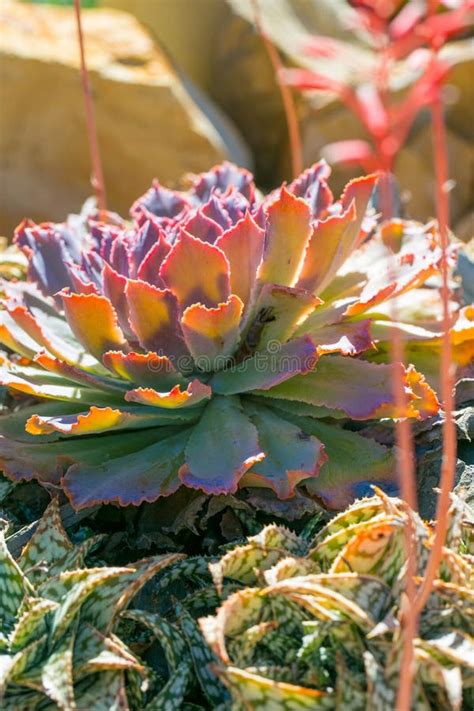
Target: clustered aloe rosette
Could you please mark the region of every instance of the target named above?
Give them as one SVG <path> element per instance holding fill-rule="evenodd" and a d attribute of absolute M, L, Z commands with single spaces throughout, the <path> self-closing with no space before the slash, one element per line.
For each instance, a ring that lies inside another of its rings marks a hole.
<path fill-rule="evenodd" d="M 330 521 L 312 540 L 273 524 L 209 565 L 214 583 L 224 599 L 213 616 L 200 618 L 200 627 L 215 656 L 213 668 L 231 692 L 234 711 L 249 709 L 300 711 L 307 709 L 338 709 L 392 711 L 396 705 L 403 634 L 400 618 L 404 604 L 406 568 L 404 529 L 410 517 L 415 534 L 418 584 L 425 569 L 433 539 L 433 529 L 400 501 L 377 491 L 373 497 L 360 500 Z M 414 643 L 415 667 L 413 708 L 422 711 L 471 709 L 474 696 L 474 674 L 473 513 L 459 497 L 453 497 L 449 527 L 439 574 L 419 622 L 419 631 Z M 192 560 L 177 563 L 175 569 L 192 569 Z"/>
<path fill-rule="evenodd" d="M 48 485 L 62 486 L 76 509 L 104 501 L 135 505 L 169 495 L 183 485 L 216 495 L 247 486 L 269 487 L 281 498 L 291 497 L 299 485 L 331 507 L 345 506 L 363 480 L 382 481 L 394 477 L 392 456 L 383 446 L 337 425 L 338 421 L 404 417 L 424 418 L 439 411 L 435 393 L 415 367 L 398 365 L 407 397 L 406 412 L 396 411 L 391 386 L 392 367 L 387 360 L 390 327 L 401 328 L 409 341 L 413 363 L 435 350 L 439 339 L 437 291 L 421 285 L 438 272 L 441 256 L 434 227 L 395 221 L 376 229 L 368 206 L 377 176 L 352 180 L 336 202 L 327 184 L 328 166 L 320 161 L 293 182 L 263 198 L 257 193 L 250 173 L 226 163 L 194 178 L 185 192 L 168 190 L 157 183 L 131 207 L 131 222 L 112 213 L 88 213 L 61 224 L 23 222 L 16 230 L 16 242 L 28 259 L 28 281 L 3 284 L 0 340 L 17 355 L 3 360 L 1 382 L 10 389 L 45 400 L 0 419 L 0 462 L 7 476 L 15 480 L 35 478 Z M 460 315 L 456 335 L 462 353 L 470 326 L 465 313 Z M 400 322 L 392 324 L 387 300 L 400 295 Z"/>
<path fill-rule="evenodd" d="M 102 536 L 95 536 L 73 546 L 62 525 L 57 500 L 53 500 L 40 520 L 35 532 L 16 561 L 7 548 L 6 529 L 0 530 L 0 707 L 5 711 L 33 711 L 57 709 L 72 711 L 76 709 L 144 709 L 146 700 L 148 709 L 180 709 L 191 675 L 191 658 L 178 628 L 152 613 L 125 609 L 145 584 L 166 567 L 185 557 L 180 554 L 159 555 L 121 567 L 87 567 L 84 560 Z M 122 619 L 127 619 L 149 628 L 162 647 L 168 669 L 168 678 L 160 678 L 117 634 Z"/>

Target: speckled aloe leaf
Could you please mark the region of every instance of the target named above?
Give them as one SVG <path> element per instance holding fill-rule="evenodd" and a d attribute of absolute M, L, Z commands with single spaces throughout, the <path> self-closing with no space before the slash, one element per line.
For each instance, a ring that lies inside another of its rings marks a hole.
<path fill-rule="evenodd" d="M 44 692 L 56 703 L 61 710 L 69 711 L 75 708 L 73 684 L 73 655 L 74 637 L 71 635 L 62 638 L 49 655 L 42 667 L 41 674 L 41 680 Z"/>
<path fill-rule="evenodd" d="M 122 617 L 133 620 L 138 623 L 145 626 L 150 629 L 159 642 L 164 651 L 167 663 L 171 671 L 175 671 L 188 653 L 185 641 L 183 639 L 179 628 L 157 614 L 140 610 L 129 610 L 122 613 Z"/>
<path fill-rule="evenodd" d="M 182 711 L 184 696 L 188 688 L 192 675 L 191 667 L 189 662 L 183 661 L 171 675 L 169 679 L 159 693 L 148 702 L 144 708 L 144 711 Z"/>
<path fill-rule="evenodd" d="M 14 487 L 14 483 L 5 478 L 3 475 L 0 475 L 0 504 L 7 497 Z"/>
<path fill-rule="evenodd" d="M 199 631 L 199 627 L 187 611 L 181 607 L 178 609 L 180 626 L 187 644 L 194 666 L 195 673 L 200 684 L 203 693 L 213 707 L 217 706 L 228 701 L 228 694 L 218 677 L 216 675 L 214 670 L 217 660 Z"/>
<path fill-rule="evenodd" d="M 231 550 L 214 563 L 209 564 L 209 571 L 218 590 L 222 588 L 223 578 L 229 578 L 251 586 L 257 582 L 259 573 L 269 569 L 289 553 L 304 553 L 304 545 L 293 532 L 284 527 L 273 524 L 264 528 L 260 534 L 249 538 L 247 545 L 239 546 Z"/>
<path fill-rule="evenodd" d="M 264 456 L 258 441 L 257 430 L 243 411 L 238 397 L 215 397 L 207 406 L 200 420 L 191 433 L 185 452 L 185 462 L 179 473 L 180 480 L 188 486 L 217 494 L 236 490 L 240 479 L 253 464 Z M 226 441 L 226 452 L 224 458 L 222 448 L 222 441 Z M 206 455 L 202 456 L 204 450 Z"/>
<path fill-rule="evenodd" d="M 355 574 L 339 575 L 315 575 L 311 574 L 277 582 L 265 590 L 266 595 L 283 595 L 296 602 L 315 616 L 319 617 L 319 611 L 323 609 L 323 620 L 327 612 L 334 621 L 339 620 L 350 619 L 362 629 L 368 632 L 372 629 L 375 623 L 387 609 L 390 599 L 390 589 L 379 580 L 368 576 L 359 576 Z"/>
<path fill-rule="evenodd" d="M 266 455 L 264 459 L 254 464 L 244 478 L 247 485 L 271 487 L 280 499 L 290 498 L 294 493 L 294 489 L 301 481 L 315 478 L 326 458 L 324 447 L 318 439 L 304 430 L 282 418 L 270 409 L 253 403 L 243 407 L 257 429 L 259 442 Z"/>
<path fill-rule="evenodd" d="M 89 622 L 100 631 L 106 632 L 110 630 L 116 616 L 125 609 L 131 600 L 146 583 L 155 575 L 170 565 L 183 559 L 183 554 L 174 553 L 172 554 L 160 555 L 138 561 L 123 569 L 128 572 L 121 578 L 115 578 L 112 585 L 96 589 L 84 605 L 82 612 L 81 619 Z"/>
<path fill-rule="evenodd" d="M 34 641 L 20 651 L 13 654 L 0 654 L 0 700 L 1 704 L 4 696 L 7 685 L 22 675 L 25 669 L 39 665 L 44 655 L 47 644 L 47 640 L 46 635 Z"/>
<path fill-rule="evenodd" d="M 0 622 L 3 632 L 8 632 L 14 625 L 17 613 L 21 605 L 24 595 L 28 593 L 33 594 L 33 588 L 26 578 L 18 565 L 9 552 L 5 540 L 5 531 L 0 529 Z"/>
<path fill-rule="evenodd" d="M 393 686 L 388 684 L 384 668 L 370 651 L 366 651 L 363 656 L 366 670 L 368 688 L 367 691 L 367 703 L 369 709 L 380 709 L 380 711 L 392 711 L 396 703 L 396 690 Z"/>
<path fill-rule="evenodd" d="M 90 709 L 96 711 L 129 711 L 129 707 L 126 692 L 124 675 L 122 671 L 109 671 L 98 675 L 92 675 L 77 684 L 75 691 L 77 708 L 80 709 Z"/>
<path fill-rule="evenodd" d="M 120 639 L 114 635 L 106 637 L 87 622 L 81 622 L 76 633 L 74 643 L 74 674 L 76 679 L 81 679 L 89 674 L 107 670 L 135 670 L 143 677 L 145 672 L 142 664 Z"/>
<path fill-rule="evenodd" d="M 49 569 L 70 553 L 73 547 L 63 527 L 60 514 L 58 499 L 54 498 L 43 514 L 34 533 L 22 551 L 18 562 L 20 567 L 28 576 L 30 582 L 40 581 L 45 577 L 45 573 L 40 566 L 42 565 Z"/>
<path fill-rule="evenodd" d="M 221 671 L 222 678 L 232 692 L 236 701 L 235 708 L 242 711 L 249 707 L 263 711 L 279 711 L 283 708 L 287 711 L 300 711 L 335 708 L 333 695 L 316 690 L 282 682 L 276 682 L 248 671 L 230 666 Z"/>
<path fill-rule="evenodd" d="M 25 598 L 19 611 L 17 620 L 9 638 L 9 644 L 11 651 L 16 652 L 28 645 L 31 642 L 46 634 L 47 628 L 45 621 L 46 616 L 58 608 L 59 603 L 49 600 L 41 598 Z"/>
<path fill-rule="evenodd" d="M 436 695 L 435 702 L 441 708 L 449 708 L 450 711 L 458 711 L 462 708 L 463 685 L 462 673 L 459 667 L 453 667 L 450 663 L 443 660 L 441 661 L 428 653 L 417 644 L 415 645 L 415 658 L 418 666 L 419 674 L 422 683 L 430 685 Z"/>
<path fill-rule="evenodd" d="M 426 651 L 434 656 L 442 659 L 449 663 L 456 664 L 474 671 L 474 638 L 460 630 L 453 630 L 449 633 L 431 638 L 420 640 L 419 645 Z"/>
<path fill-rule="evenodd" d="M 59 602 L 59 606 L 55 611 L 51 623 L 50 635 L 53 640 L 58 640 L 62 636 L 78 614 L 83 613 L 82 609 L 87 598 L 93 594 L 98 588 L 103 587 L 105 592 L 101 595 L 101 601 L 104 605 L 107 601 L 113 603 L 116 588 L 121 589 L 118 579 L 122 577 L 131 577 L 132 571 L 127 568 L 110 568 L 92 568 L 74 571 L 67 571 L 42 585 L 41 594 Z"/>

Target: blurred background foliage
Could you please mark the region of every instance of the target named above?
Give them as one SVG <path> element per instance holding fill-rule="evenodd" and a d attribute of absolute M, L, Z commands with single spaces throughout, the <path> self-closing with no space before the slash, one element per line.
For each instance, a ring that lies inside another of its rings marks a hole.
<path fill-rule="evenodd" d="M 177 187 L 184 173 L 204 170 L 226 158 L 255 170 L 259 185 L 268 190 L 291 176 L 287 126 L 274 70 L 256 28 L 252 0 L 82 0 L 83 20 L 109 206 L 125 215 L 132 201 L 157 177 L 162 183 Z M 91 191 L 87 142 L 78 68 L 78 52 L 71 0 L 35 0 L 34 4 L 20 0 L 2 0 L 0 11 L 1 112 L 0 121 L 0 233 L 10 238 L 15 225 L 24 217 L 60 220 L 69 212 L 78 210 Z M 259 0 L 263 25 L 286 66 L 307 68 L 357 86 L 364 82 L 375 59 L 365 33 L 353 24 L 352 8 L 347 0 Z M 472 78 L 474 47 L 469 31 L 443 49 L 452 68 L 445 96 L 451 183 L 451 219 L 456 234 L 466 240 L 472 236 L 474 85 Z M 364 130 L 337 98 L 324 92 L 294 93 L 305 166 L 319 159 L 326 144 L 348 138 L 365 139 Z M 424 220 L 433 216 L 434 174 L 428 112 L 420 113 L 397 160 L 403 215 Z M 327 35 L 338 42 L 338 57 L 310 56 L 303 49 L 313 35 Z M 407 62 L 398 63 L 392 76 L 392 91 L 401 98 L 416 76 L 416 69 Z M 361 168 L 335 166 L 331 183 L 336 194 L 349 177 L 363 172 Z"/>

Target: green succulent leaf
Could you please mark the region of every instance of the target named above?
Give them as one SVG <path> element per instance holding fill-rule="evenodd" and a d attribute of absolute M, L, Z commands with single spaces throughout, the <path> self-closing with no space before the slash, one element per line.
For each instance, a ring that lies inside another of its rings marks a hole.
<path fill-rule="evenodd" d="M 207 406 L 199 422 L 192 431 L 186 448 L 185 463 L 180 472 L 180 480 L 188 486 L 205 490 L 216 494 L 235 491 L 240 479 L 254 463 L 264 456 L 258 440 L 257 430 L 242 410 L 238 397 L 215 397 Z M 226 441 L 226 453 L 223 457 L 222 441 Z M 203 458 L 203 450 L 206 454 Z"/>
<path fill-rule="evenodd" d="M 198 626 L 188 612 L 181 608 L 178 610 L 180 618 L 180 626 L 189 649 L 193 662 L 196 675 L 202 690 L 211 705 L 215 707 L 222 703 L 228 702 L 228 695 L 224 686 L 215 674 L 213 668 L 217 661 L 207 644 L 201 635 Z"/>

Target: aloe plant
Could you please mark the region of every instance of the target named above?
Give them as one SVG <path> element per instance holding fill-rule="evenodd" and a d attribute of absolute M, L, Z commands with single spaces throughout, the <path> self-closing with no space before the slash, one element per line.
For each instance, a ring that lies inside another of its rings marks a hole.
<path fill-rule="evenodd" d="M 400 501 L 377 490 L 374 496 L 358 501 L 323 527 L 313 539 L 273 524 L 209 565 L 216 589 L 224 599 L 215 614 L 200 619 L 200 627 L 215 656 L 213 669 L 228 687 L 232 697 L 232 709 L 250 709 L 298 711 L 304 709 L 372 709 L 392 711 L 395 704 L 403 636 L 400 618 L 406 600 L 404 593 L 406 566 L 403 530 L 410 518 L 416 538 L 418 583 L 423 575 L 433 537 L 433 528 Z M 453 496 L 450 514 L 450 525 L 438 578 L 420 619 L 419 636 L 415 641 L 415 675 L 413 708 L 429 711 L 441 708 L 455 710 L 472 708 L 474 681 L 473 513 L 459 497 Z M 191 569 L 192 561 L 185 561 L 174 568 Z"/>
<path fill-rule="evenodd" d="M 391 385 L 392 366 L 388 362 L 389 329 L 401 328 L 410 343 L 410 358 L 431 370 L 439 340 L 437 292 L 423 284 L 438 273 L 441 255 L 434 226 L 396 221 L 376 227 L 368 206 L 376 175 L 351 181 L 337 201 L 327 186 L 328 166 L 320 161 L 287 186 L 263 198 L 256 191 L 251 174 L 227 163 L 192 179 L 186 191 L 170 191 L 157 183 L 133 204 L 129 223 L 111 213 L 86 212 L 61 224 L 23 222 L 16 231 L 16 242 L 28 259 L 28 281 L 3 284 L 0 341 L 17 355 L 3 361 L 0 381 L 10 389 L 43 400 L 0 420 L 0 464 L 11 480 L 35 479 L 64 489 L 75 509 L 102 502 L 136 505 L 169 495 L 183 486 L 218 495 L 251 486 L 271 488 L 281 499 L 292 497 L 297 486 L 334 508 L 346 505 L 367 481 L 394 481 L 392 454 L 380 444 L 341 427 L 348 422 L 397 417 L 425 418 L 439 411 L 436 394 L 413 365 L 398 364 L 408 400 L 405 411 L 396 410 Z M 455 346 L 464 352 L 470 324 L 459 318 Z M 390 298 L 402 299 L 397 325 L 390 321 Z"/>
<path fill-rule="evenodd" d="M 175 627 L 153 614 L 141 611 L 125 611 L 129 604 L 145 583 L 166 567 L 185 557 L 180 554 L 161 555 L 141 560 L 123 567 L 85 567 L 85 558 L 101 537 L 92 537 L 77 545 L 72 544 L 62 525 L 57 502 L 55 498 L 46 510 L 33 535 L 16 561 L 8 550 L 5 527 L 0 533 L 0 706 L 7 711 L 59 708 L 68 711 L 76 709 L 124 709 L 144 708 L 145 692 L 148 688 L 148 708 L 179 709 L 190 679 L 191 659 Z M 162 646 L 168 667 L 168 678 L 160 679 L 116 633 L 121 618 L 127 618 L 149 627 Z"/>

